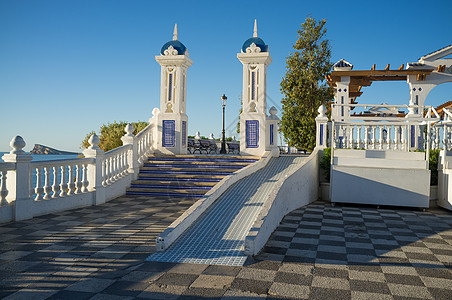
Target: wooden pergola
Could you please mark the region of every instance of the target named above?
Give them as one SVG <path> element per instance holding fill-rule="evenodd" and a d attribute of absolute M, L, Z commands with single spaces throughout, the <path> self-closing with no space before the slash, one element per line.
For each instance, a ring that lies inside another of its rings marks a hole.
<path fill-rule="evenodd" d="M 406 81 L 409 74 L 410 75 L 416 75 L 417 81 L 423 81 L 427 75 L 428 75 L 435 69 L 429 68 L 421 68 L 405 69 L 403 64 L 396 70 L 390 70 L 390 64 L 387 65 L 384 70 L 376 70 L 376 65 L 374 64 L 370 70 L 361 70 L 333 71 L 325 77 L 329 86 L 336 87 L 336 82 L 341 82 L 341 77 L 346 76 L 350 77 L 349 92 L 349 96 L 351 100 L 351 104 L 357 104 L 356 98 L 362 95 L 361 89 L 364 87 L 371 86 L 373 81 Z"/>

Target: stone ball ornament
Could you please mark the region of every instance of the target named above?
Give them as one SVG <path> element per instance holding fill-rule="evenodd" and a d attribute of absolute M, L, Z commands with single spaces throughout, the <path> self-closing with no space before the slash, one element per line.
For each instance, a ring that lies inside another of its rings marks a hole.
<path fill-rule="evenodd" d="M 11 148 L 15 149 L 9 152 L 12 154 L 20 154 L 25 153 L 22 149 L 24 148 L 26 144 L 24 140 L 21 136 L 16 136 L 11 140 L 10 144 Z"/>
<path fill-rule="evenodd" d="M 100 138 L 95 134 L 93 134 L 89 139 L 88 141 L 91 146 L 87 149 L 100 149 L 99 145 L 100 143 Z"/>

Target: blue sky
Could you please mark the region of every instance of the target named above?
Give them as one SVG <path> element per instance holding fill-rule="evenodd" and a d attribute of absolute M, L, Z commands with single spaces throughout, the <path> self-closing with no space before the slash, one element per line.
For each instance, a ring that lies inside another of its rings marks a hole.
<path fill-rule="evenodd" d="M 254 19 L 258 19 L 258 34 L 268 45 L 273 61 L 268 70 L 268 106 L 281 107 L 280 83 L 285 71 L 285 60 L 297 38 L 297 31 L 307 16 L 327 20 L 328 38 L 331 42 L 333 63 L 343 58 L 355 65 L 353 69 L 370 69 L 373 63 L 381 70 L 389 63 L 392 69 L 417 60 L 422 56 L 452 43 L 452 1 L 281 1 L 127 1 L 113 0 L 67 1 L 63 0 L 45 1 L 0 0 L 0 151 L 10 151 L 9 142 L 16 135 L 21 135 L 27 143 L 25 150 L 30 151 L 36 142 L 63 150 L 80 151 L 79 146 L 86 133 L 108 122 L 148 120 L 152 115 L 152 109 L 159 106 L 160 84 L 160 67 L 154 59 L 163 44 L 172 39 L 174 24 L 178 24 L 179 40 L 185 44 L 194 63 L 189 69 L 187 88 L 187 113 L 189 117 L 189 134 L 193 135 L 197 130 L 207 137 L 211 132 L 219 138 L 221 130 L 221 110 L 220 97 L 224 92 L 228 98 L 226 110 L 227 135 L 234 135 L 235 125 L 239 113 L 242 78 L 242 66 L 236 56 L 245 40 L 252 36 Z M 359 103 L 378 104 L 384 102 L 395 104 L 408 104 L 408 84 L 401 82 L 386 82 L 363 88 L 364 94 L 358 99 Z M 452 99 L 452 83 L 435 88 L 428 97 L 426 104 L 435 106 Z"/>

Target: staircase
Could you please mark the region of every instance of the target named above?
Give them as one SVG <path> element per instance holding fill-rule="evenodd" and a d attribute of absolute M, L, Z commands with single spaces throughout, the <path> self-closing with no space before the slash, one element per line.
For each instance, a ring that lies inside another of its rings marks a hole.
<path fill-rule="evenodd" d="M 185 197 L 200 198 L 224 177 L 230 175 L 244 167 L 257 161 L 258 157 L 195 155 L 179 155 L 175 156 L 150 156 L 141 169 L 137 180 L 133 181 L 130 188 L 127 191 L 127 195 L 166 196 L 167 197 Z"/>

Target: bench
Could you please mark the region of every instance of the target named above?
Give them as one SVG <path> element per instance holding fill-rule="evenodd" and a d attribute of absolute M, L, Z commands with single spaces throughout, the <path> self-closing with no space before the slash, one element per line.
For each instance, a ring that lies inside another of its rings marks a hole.
<path fill-rule="evenodd" d="M 236 153 L 234 152 L 240 153 L 240 144 L 236 143 L 227 143 L 228 151 L 228 153 Z"/>

